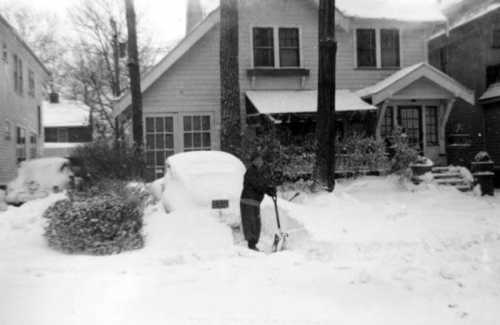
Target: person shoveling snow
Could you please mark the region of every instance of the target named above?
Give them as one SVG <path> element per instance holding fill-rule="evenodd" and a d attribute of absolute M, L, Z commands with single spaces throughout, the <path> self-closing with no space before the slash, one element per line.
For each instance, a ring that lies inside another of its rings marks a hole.
<path fill-rule="evenodd" d="M 256 246 L 260 239 L 261 227 L 260 206 L 265 194 L 276 198 L 276 189 L 263 175 L 264 160 L 261 154 L 255 152 L 250 159 L 252 163 L 244 175 L 244 181 L 240 204 L 243 233 L 249 249 L 259 251 Z"/>

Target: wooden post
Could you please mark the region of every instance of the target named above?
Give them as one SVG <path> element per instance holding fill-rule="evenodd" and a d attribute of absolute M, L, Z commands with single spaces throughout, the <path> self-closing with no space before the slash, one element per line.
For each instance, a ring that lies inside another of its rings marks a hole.
<path fill-rule="evenodd" d="M 315 184 L 326 189 L 327 191 L 332 192 L 335 187 L 335 106 L 336 84 L 335 80 L 337 43 L 335 37 L 335 0 L 320 0 L 319 11 L 319 49 L 318 82 L 318 105 L 316 133 L 317 140 L 317 144 L 315 172 Z"/>
<path fill-rule="evenodd" d="M 142 154 L 143 140 L 143 123 L 142 100 L 141 85 L 137 41 L 136 22 L 136 18 L 133 0 L 125 0 L 125 4 L 127 20 L 128 36 L 128 63 L 130 79 L 130 86 L 132 101 L 132 112 L 133 134 L 133 139 L 137 150 Z"/>
<path fill-rule="evenodd" d="M 439 127 L 439 136 L 440 154 L 446 154 L 446 128 L 448 120 L 454 105 L 456 101 L 456 97 L 448 101 L 442 120 Z"/>
<path fill-rule="evenodd" d="M 387 109 L 388 103 L 388 101 L 384 101 L 382 105 L 379 110 L 379 114 L 376 127 L 376 139 L 379 141 L 383 140 L 382 139 L 381 131 L 382 125 L 384 121 Z"/>

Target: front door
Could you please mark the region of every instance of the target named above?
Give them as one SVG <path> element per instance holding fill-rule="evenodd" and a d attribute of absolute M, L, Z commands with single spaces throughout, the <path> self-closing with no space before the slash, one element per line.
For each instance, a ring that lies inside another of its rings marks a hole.
<path fill-rule="evenodd" d="M 421 151 L 423 147 L 422 122 L 421 106 L 399 106 L 399 110 L 398 119 L 399 125 L 403 128 L 405 132 L 408 137 L 408 141 L 409 145 Z"/>

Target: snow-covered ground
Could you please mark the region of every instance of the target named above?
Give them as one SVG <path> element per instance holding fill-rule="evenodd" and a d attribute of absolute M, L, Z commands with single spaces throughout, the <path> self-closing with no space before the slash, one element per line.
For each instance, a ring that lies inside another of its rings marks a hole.
<path fill-rule="evenodd" d="M 302 195 L 293 203 L 282 200 L 280 204 L 285 226 L 291 230 L 291 249 L 277 254 L 255 253 L 235 244 L 231 229 L 203 210 L 180 211 L 167 215 L 158 207 L 149 208 L 146 218 L 147 247 L 142 250 L 111 257 L 67 256 L 49 249 L 43 238 L 42 211 L 63 194 L 57 195 L 0 213 L 0 325 L 91 324 L 341 324 L 500 324 L 500 193 L 494 198 L 483 198 L 449 189 L 424 185 L 417 188 L 403 186 L 394 178 L 364 178 L 340 184 L 334 194 Z M 270 201 L 265 201 L 263 208 L 264 237 L 261 248 L 267 250 L 274 225 L 274 212 Z"/>

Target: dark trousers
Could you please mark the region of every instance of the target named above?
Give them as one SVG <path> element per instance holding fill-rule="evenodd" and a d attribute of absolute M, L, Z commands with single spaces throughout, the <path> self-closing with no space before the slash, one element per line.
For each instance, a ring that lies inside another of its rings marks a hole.
<path fill-rule="evenodd" d="M 246 204 L 242 202 L 240 203 L 241 215 L 244 236 L 248 243 L 248 248 L 255 248 L 255 246 L 259 241 L 261 229 L 260 208 L 258 205 L 252 204 Z"/>

